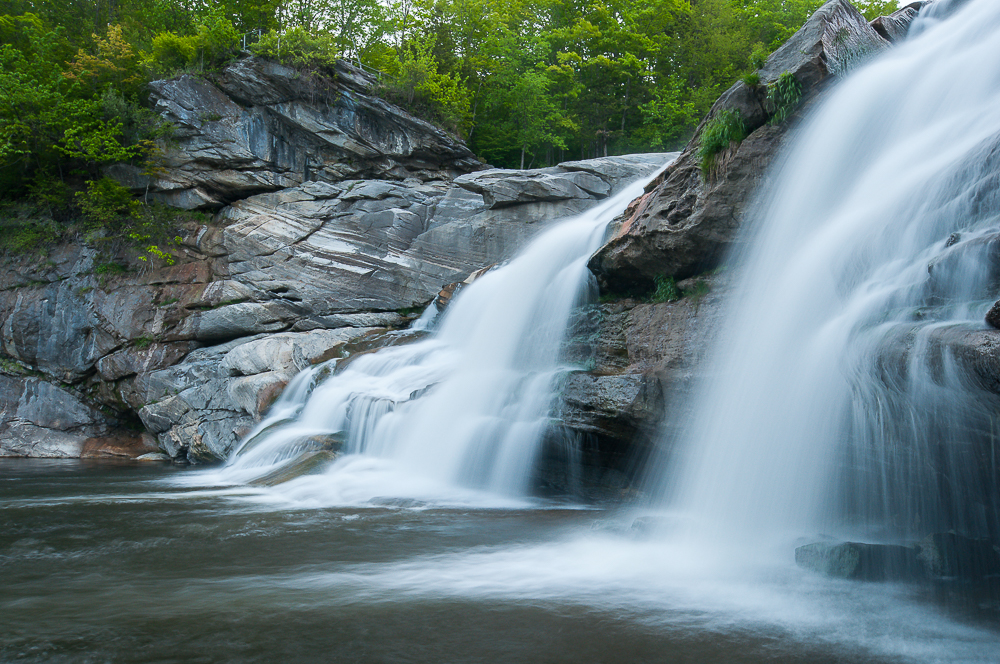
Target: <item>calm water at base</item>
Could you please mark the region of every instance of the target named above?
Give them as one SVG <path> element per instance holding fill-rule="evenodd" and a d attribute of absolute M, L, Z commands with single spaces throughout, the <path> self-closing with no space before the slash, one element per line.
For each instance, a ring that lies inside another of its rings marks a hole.
<path fill-rule="evenodd" d="M 1000 662 L 1000 635 L 988 627 L 950 618 L 911 588 L 828 581 L 797 570 L 792 563 L 720 575 L 707 559 L 680 556 L 666 543 L 593 530 L 593 524 L 630 523 L 633 516 L 547 504 L 487 510 L 401 503 L 394 506 L 304 507 L 260 489 L 196 487 L 201 471 L 161 466 L 98 464 L 70 461 L 0 460 L 0 661 L 9 662 L 749 662 Z"/>

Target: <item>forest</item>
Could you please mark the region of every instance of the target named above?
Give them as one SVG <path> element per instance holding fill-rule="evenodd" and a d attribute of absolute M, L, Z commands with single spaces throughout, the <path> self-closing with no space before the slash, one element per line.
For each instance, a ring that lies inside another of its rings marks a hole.
<path fill-rule="evenodd" d="M 169 139 L 171 129 L 146 107 L 146 84 L 151 80 L 187 73 L 205 77 L 247 51 L 310 71 L 329 69 L 337 58 L 347 59 L 378 75 L 384 97 L 460 136 L 483 161 L 505 167 L 537 167 L 568 159 L 671 149 L 681 147 L 718 95 L 740 77 L 748 76 L 822 4 L 822 0 L 328 0 L 93 0 L 0 0 L 0 186 L 6 198 L 29 197 L 39 202 L 65 201 L 67 181 L 78 189 L 89 186 L 80 203 L 92 218 L 120 214 L 130 203 L 111 192 L 94 192 L 102 166 L 127 160 L 156 170 L 157 145 Z M 855 1 L 869 18 L 894 10 L 895 0 Z"/>

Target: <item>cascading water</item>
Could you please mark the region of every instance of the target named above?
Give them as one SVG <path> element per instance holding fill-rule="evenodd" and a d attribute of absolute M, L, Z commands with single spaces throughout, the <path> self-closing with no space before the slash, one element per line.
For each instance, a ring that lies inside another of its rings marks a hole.
<path fill-rule="evenodd" d="M 772 539 L 781 533 L 841 532 L 888 538 L 918 536 L 944 528 L 997 537 L 998 487 L 994 421 L 1000 412 L 995 373 L 991 385 L 983 355 L 984 316 L 1000 292 L 1000 4 L 994 0 L 939 1 L 916 20 L 910 39 L 849 76 L 801 127 L 770 188 L 761 194 L 745 231 L 746 251 L 736 258 L 736 288 L 714 358 L 715 373 L 697 396 L 696 415 L 678 443 L 679 460 L 668 482 L 676 505 L 707 527 L 732 536 Z"/>
<path fill-rule="evenodd" d="M 373 459 L 385 460 L 398 472 L 384 478 L 380 487 L 369 487 L 370 498 L 386 491 L 397 497 L 409 492 L 399 484 L 418 478 L 444 486 L 464 486 L 507 495 L 526 494 L 541 440 L 551 424 L 549 415 L 557 376 L 565 370 L 557 360 L 572 309 L 591 293 L 593 279 L 585 264 L 602 240 L 606 225 L 641 193 L 646 180 L 632 185 L 590 211 L 546 231 L 511 262 L 480 277 L 456 296 L 437 328 L 426 339 L 354 358 L 338 375 L 319 381 L 328 368 L 318 367 L 299 374 L 265 420 L 248 437 L 225 470 L 228 477 L 238 481 L 259 475 L 336 437 L 349 455 L 363 455 L 368 470 Z"/>

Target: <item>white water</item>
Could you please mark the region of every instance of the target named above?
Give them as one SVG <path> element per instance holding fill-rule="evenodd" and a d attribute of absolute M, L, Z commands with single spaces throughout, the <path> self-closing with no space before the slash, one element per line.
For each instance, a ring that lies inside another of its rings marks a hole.
<path fill-rule="evenodd" d="M 1000 1 L 973 0 L 945 20 L 948 3 L 939 1 L 934 14 L 917 22 L 910 39 L 844 80 L 801 128 L 771 187 L 760 200 L 744 234 L 748 247 L 732 280 L 738 284 L 714 358 L 716 373 L 696 398 L 696 416 L 679 442 L 680 459 L 670 481 L 676 505 L 703 527 L 723 535 L 765 541 L 837 530 L 886 537 L 921 536 L 937 528 L 996 535 L 995 505 L 975 503 L 996 494 L 996 478 L 973 450 L 990 442 L 996 399 L 960 377 L 955 357 L 939 341 L 985 327 L 983 316 L 998 295 L 994 250 L 1000 228 Z"/>
<path fill-rule="evenodd" d="M 550 413 L 557 376 L 566 370 L 557 360 L 572 310 L 591 295 L 593 279 L 585 264 L 603 240 L 606 225 L 641 193 L 648 177 L 587 212 L 545 231 L 511 262 L 484 275 L 456 295 L 436 329 L 426 339 L 355 358 L 341 373 L 320 382 L 326 366 L 300 373 L 232 459 L 224 474 L 233 482 L 257 476 L 311 448 L 331 433 L 345 438 L 347 457 L 337 462 L 326 475 L 300 480 L 294 490 L 304 498 L 326 497 L 339 505 L 385 496 L 488 502 L 487 495 L 526 496 L 542 438 L 551 424 Z M 425 313 L 419 327 L 426 330 L 432 324 Z"/>

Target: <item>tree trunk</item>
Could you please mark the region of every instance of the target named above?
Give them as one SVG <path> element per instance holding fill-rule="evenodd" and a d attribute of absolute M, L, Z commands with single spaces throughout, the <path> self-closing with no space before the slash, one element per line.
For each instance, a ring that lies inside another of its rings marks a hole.
<path fill-rule="evenodd" d="M 520 161 L 520 168 L 522 171 L 525 167 L 524 163 L 525 159 L 525 147 L 522 146 L 521 150 Z"/>

